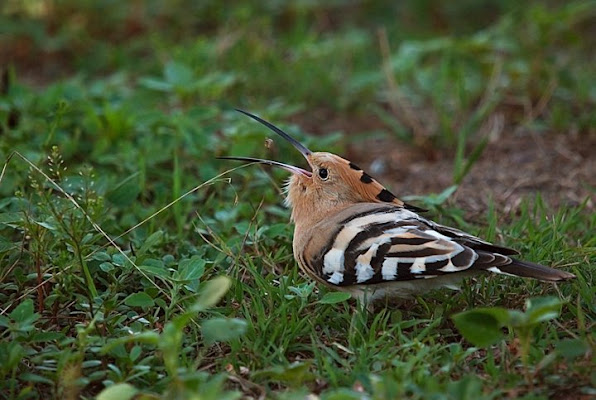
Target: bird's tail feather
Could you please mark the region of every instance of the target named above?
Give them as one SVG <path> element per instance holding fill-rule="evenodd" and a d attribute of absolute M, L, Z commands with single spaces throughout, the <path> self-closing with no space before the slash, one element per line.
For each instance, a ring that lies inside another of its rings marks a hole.
<path fill-rule="evenodd" d="M 493 271 L 518 276 L 532 278 L 544 281 L 549 281 L 553 282 L 566 280 L 575 278 L 574 274 L 565 271 L 559 270 L 538 264 L 513 258 L 511 258 L 512 262 L 507 265 L 500 265 L 498 268 L 499 271 Z"/>

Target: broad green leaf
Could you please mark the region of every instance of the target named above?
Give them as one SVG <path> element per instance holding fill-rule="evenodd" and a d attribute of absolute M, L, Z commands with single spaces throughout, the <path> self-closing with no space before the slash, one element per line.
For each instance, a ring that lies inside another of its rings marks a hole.
<path fill-rule="evenodd" d="M 453 321 L 460 332 L 466 339 L 476 346 L 485 347 L 493 344 L 505 337 L 501 329 L 503 326 L 507 325 L 509 317 L 508 310 L 497 307 L 492 308 L 480 308 L 460 313 L 452 316 Z"/>
<path fill-rule="evenodd" d="M 154 306 L 154 301 L 147 293 L 143 292 L 140 292 L 129 295 L 124 301 L 125 304 L 131 307 L 140 307 L 145 308 Z"/>
<path fill-rule="evenodd" d="M 0 371 L 6 372 L 10 371 L 17 366 L 25 354 L 24 348 L 18 343 L 0 343 Z"/>
<path fill-rule="evenodd" d="M 91 257 L 91 259 L 104 262 L 107 262 L 112 260 L 112 258 L 107 252 L 103 251 L 101 251 L 94 253 Z"/>
<path fill-rule="evenodd" d="M 10 318 L 16 322 L 21 322 L 25 320 L 30 317 L 33 313 L 33 301 L 30 299 L 26 299 L 20 303 L 10 314 Z"/>
<path fill-rule="evenodd" d="M 268 237 L 273 238 L 280 236 L 285 236 L 289 235 L 292 231 L 288 228 L 288 224 L 282 223 L 284 224 L 273 224 L 264 228 L 263 230 L 265 235 Z"/>
<path fill-rule="evenodd" d="M 473 375 L 468 375 L 457 381 L 453 381 L 448 384 L 448 392 L 454 399 L 463 400 L 475 400 L 482 397 L 483 391 L 483 384 L 481 380 L 477 377 Z"/>
<path fill-rule="evenodd" d="M 236 338 L 245 333 L 247 325 L 246 321 L 234 318 L 215 318 L 213 319 L 207 320 L 202 323 L 202 333 L 208 345 L 215 342 L 225 342 Z"/>
<path fill-rule="evenodd" d="M 28 372 L 27 372 L 20 374 L 19 378 L 25 381 L 36 383 L 40 383 L 48 385 L 54 385 L 55 382 L 53 380 L 43 376 Z"/>
<path fill-rule="evenodd" d="M 535 324 L 557 318 L 559 316 L 562 305 L 564 302 L 558 298 L 553 296 L 548 296 L 544 297 L 539 297 L 526 300 L 526 306 L 527 324 Z"/>
<path fill-rule="evenodd" d="M 128 257 L 121 253 L 116 253 L 112 255 L 111 260 L 111 261 L 114 265 L 122 267 L 129 263 L 128 259 L 132 259 L 134 262 L 134 258 Z"/>
<path fill-rule="evenodd" d="M 149 331 L 139 333 L 128 336 L 124 336 L 114 340 L 109 341 L 108 343 L 101 348 L 101 354 L 106 354 L 116 347 L 127 343 L 132 342 L 145 343 L 153 345 L 158 345 L 160 342 L 160 336 L 157 332 Z"/>
<path fill-rule="evenodd" d="M 15 367 L 19 364 L 21 359 L 25 356 L 25 352 L 24 348 L 19 344 L 18 343 L 10 345 L 8 364 L 8 365 L 11 369 Z"/>
<path fill-rule="evenodd" d="M 589 345 L 584 340 L 580 339 L 565 339 L 560 341 L 556 345 L 556 351 L 568 360 L 572 360 L 581 356 L 585 355 L 590 349 Z"/>
<path fill-rule="evenodd" d="M 112 263 L 108 262 L 102 262 L 99 266 L 100 269 L 105 272 L 108 273 L 116 268 L 114 266 Z"/>
<path fill-rule="evenodd" d="M 205 283 L 205 284 L 200 290 L 199 299 L 192 308 L 195 312 L 202 311 L 211 307 L 218 303 L 227 291 L 231 284 L 231 280 L 224 276 L 219 276 Z"/>
<path fill-rule="evenodd" d="M 177 352 L 182 340 L 184 328 L 192 318 L 196 316 L 199 312 L 203 311 L 216 303 L 225 293 L 229 286 L 229 279 L 223 277 L 219 277 L 207 282 L 198 301 L 185 312 L 175 317 L 167 323 L 164 327 L 159 345 L 164 352 L 164 357 L 169 359 L 177 356 Z"/>
<path fill-rule="evenodd" d="M 17 247 L 16 244 L 10 241 L 3 237 L 0 237 L 0 253 L 9 251 L 10 250 L 16 247 Z"/>
<path fill-rule="evenodd" d="M 161 243 L 164 235 L 163 231 L 159 230 L 149 236 L 143 243 L 141 247 L 138 251 L 139 256 L 140 255 L 145 253 L 153 247 Z"/>
<path fill-rule="evenodd" d="M 179 263 L 178 270 L 175 281 L 176 280 L 185 282 L 199 279 L 204 273 L 207 261 L 199 256 L 193 256 L 192 258 L 183 260 Z"/>
<path fill-rule="evenodd" d="M 131 205 L 137 198 L 141 191 L 139 174 L 136 173 L 126 178 L 118 184 L 106 194 L 106 197 L 110 202 L 119 207 L 124 207 Z"/>
<path fill-rule="evenodd" d="M 41 331 L 36 333 L 35 333 L 31 339 L 31 342 L 44 342 L 60 340 L 64 338 L 65 338 L 65 334 L 61 332 Z"/>
<path fill-rule="evenodd" d="M 30 299 L 26 299 L 17 306 L 10 314 L 10 318 L 16 322 L 20 325 L 21 329 L 25 329 L 32 326 L 32 324 L 40 317 L 38 313 L 34 313 L 33 306 L 33 301 Z"/>
<path fill-rule="evenodd" d="M 521 311 L 517 310 L 508 310 L 509 318 L 508 316 L 509 324 L 509 325 L 515 328 L 516 327 L 526 326 L 527 324 L 527 315 Z"/>
<path fill-rule="evenodd" d="M 167 268 L 162 264 L 154 262 L 148 263 L 155 260 L 145 260 L 143 265 L 139 265 L 139 269 L 151 275 L 166 279 L 170 279 L 170 274 Z"/>
<path fill-rule="evenodd" d="M 21 221 L 24 219 L 24 213 L 18 212 L 3 212 L 5 213 L 0 213 L 0 225 L 4 224 L 8 224 Z"/>
<path fill-rule="evenodd" d="M 174 86 L 172 84 L 161 79 L 151 78 L 149 77 L 139 78 L 139 85 L 152 90 L 160 91 L 165 92 L 170 92 Z"/>
<path fill-rule="evenodd" d="M 311 295 L 316 284 L 315 282 L 310 282 L 312 283 L 304 283 L 297 286 L 291 286 L 287 289 L 294 293 L 301 298 L 305 299 Z M 292 298 L 295 296 L 290 295 L 286 295 L 286 298 Z"/>
<path fill-rule="evenodd" d="M 96 398 L 98 400 L 129 400 L 133 398 L 139 391 L 133 386 L 127 383 L 118 383 L 104 389 Z"/>
<path fill-rule="evenodd" d="M 334 304 L 346 301 L 347 300 L 351 297 L 351 294 L 346 292 L 327 292 L 319 301 L 320 304 Z"/>
<path fill-rule="evenodd" d="M 94 368 L 99 366 L 103 364 L 103 361 L 98 359 L 95 359 L 91 360 L 87 360 L 82 362 L 81 365 L 82 368 Z"/>
<path fill-rule="evenodd" d="M 184 327 L 192 317 L 191 313 L 187 312 L 174 318 L 165 325 L 159 341 L 159 349 L 161 350 L 166 369 L 169 375 L 176 376 L 177 374 L 179 358 L 179 352 L 183 337 L 183 329 Z"/>
<path fill-rule="evenodd" d="M 185 87 L 190 85 L 194 82 L 193 71 L 189 67 L 183 64 L 178 62 L 170 61 L 166 65 L 164 69 L 164 76 L 166 81 L 171 84 L 177 87 Z"/>
<path fill-rule="evenodd" d="M 53 225 L 47 222 L 41 221 L 33 221 L 40 226 L 41 226 L 49 230 L 55 230 L 57 229 L 56 226 Z"/>
<path fill-rule="evenodd" d="M 141 355 L 142 351 L 142 347 L 138 345 L 135 345 L 131 350 L 129 356 L 130 360 L 134 362 Z"/>

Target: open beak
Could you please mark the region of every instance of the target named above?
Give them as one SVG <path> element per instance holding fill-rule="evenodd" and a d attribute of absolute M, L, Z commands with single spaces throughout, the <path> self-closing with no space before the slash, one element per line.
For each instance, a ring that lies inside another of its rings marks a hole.
<path fill-rule="evenodd" d="M 300 174 L 308 177 L 312 177 L 312 172 L 303 169 L 298 167 L 270 160 L 247 157 L 242 157 L 225 156 L 216 158 L 220 159 L 235 160 L 240 161 L 251 162 L 280 167 L 294 174 Z M 239 109 L 235 110 L 240 112 L 261 123 L 288 141 L 308 160 L 308 158 L 312 153 L 311 151 L 299 142 L 277 127 L 255 115 Z"/>
<path fill-rule="evenodd" d="M 300 174 L 304 175 L 308 177 L 313 177 L 311 172 L 298 167 L 287 164 L 282 163 L 275 161 L 255 158 L 247 157 L 220 156 L 222 157 L 215 157 L 218 159 L 232 160 L 249 162 L 275 166 L 279 167 L 288 171 L 295 174 Z"/>

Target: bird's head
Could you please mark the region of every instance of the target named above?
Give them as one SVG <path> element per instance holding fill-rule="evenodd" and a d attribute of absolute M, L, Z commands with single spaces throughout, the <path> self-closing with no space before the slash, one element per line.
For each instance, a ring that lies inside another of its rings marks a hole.
<path fill-rule="evenodd" d="M 305 223 L 313 225 L 331 213 L 347 206 L 363 202 L 381 202 L 392 203 L 398 206 L 406 205 L 383 186 L 356 165 L 345 159 L 334 154 L 326 152 L 312 152 L 302 144 L 274 125 L 254 115 L 244 111 L 237 110 L 261 123 L 291 143 L 306 158 L 311 171 L 275 161 L 246 157 L 219 157 L 219 158 L 264 164 L 280 167 L 292 173 L 292 177 L 288 180 L 286 201 L 292 210 L 292 219 L 297 225 Z"/>

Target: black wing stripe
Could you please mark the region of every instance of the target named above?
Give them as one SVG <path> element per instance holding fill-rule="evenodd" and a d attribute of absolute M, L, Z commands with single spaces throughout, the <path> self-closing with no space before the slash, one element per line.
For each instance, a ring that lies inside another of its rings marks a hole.
<path fill-rule="evenodd" d="M 392 243 L 387 243 L 380 245 L 375 256 L 371 259 L 371 265 L 375 272 L 374 280 L 382 281 L 382 274 L 381 270 L 382 268 L 382 264 L 385 258 L 387 251 L 391 247 Z"/>
<path fill-rule="evenodd" d="M 401 245 L 418 246 L 423 245 L 436 240 L 436 239 L 431 237 L 427 238 L 421 237 L 394 237 L 391 241 L 392 245 Z"/>
<path fill-rule="evenodd" d="M 416 226 L 411 224 L 410 221 L 400 221 L 397 223 L 392 223 L 389 227 L 390 229 L 383 230 L 376 235 L 371 235 L 362 240 L 362 236 L 358 238 L 360 239 L 349 246 L 349 251 L 355 251 L 359 253 L 364 251 L 375 243 L 383 244 L 387 241 L 390 241 L 392 246 L 402 245 L 409 246 L 420 246 L 426 243 L 432 242 L 438 240 L 430 235 L 426 235 L 416 230 Z"/>
<path fill-rule="evenodd" d="M 373 238 L 371 239 L 379 238 L 385 230 L 395 225 L 395 222 L 383 222 L 385 223 L 380 223 L 368 225 L 364 230 L 355 235 L 348 245 L 345 251 L 345 256 L 344 263 L 345 269 L 344 274 L 355 276 L 356 259 L 370 248 L 370 245 L 360 249 L 360 245 L 367 240 Z M 349 281 L 346 276 L 343 281 Z M 387 238 L 388 243 L 391 238 Z M 377 253 L 378 255 L 378 248 Z"/>
<path fill-rule="evenodd" d="M 426 270 L 435 273 L 440 272 L 438 273 L 443 273 L 440 269 L 448 265 L 450 259 L 446 258 L 445 259 L 439 260 L 432 262 L 426 262 L 425 264 Z"/>
<path fill-rule="evenodd" d="M 433 247 L 421 247 L 417 249 L 406 251 L 393 251 L 395 246 L 392 245 L 391 252 L 386 255 L 386 257 L 407 258 L 423 258 L 449 254 L 452 253 L 453 249 L 440 249 Z"/>
<path fill-rule="evenodd" d="M 414 264 L 413 262 L 402 261 L 398 263 L 397 274 L 397 278 L 401 280 L 410 280 L 415 278 L 417 274 L 415 274 L 412 270 L 412 268 Z"/>

